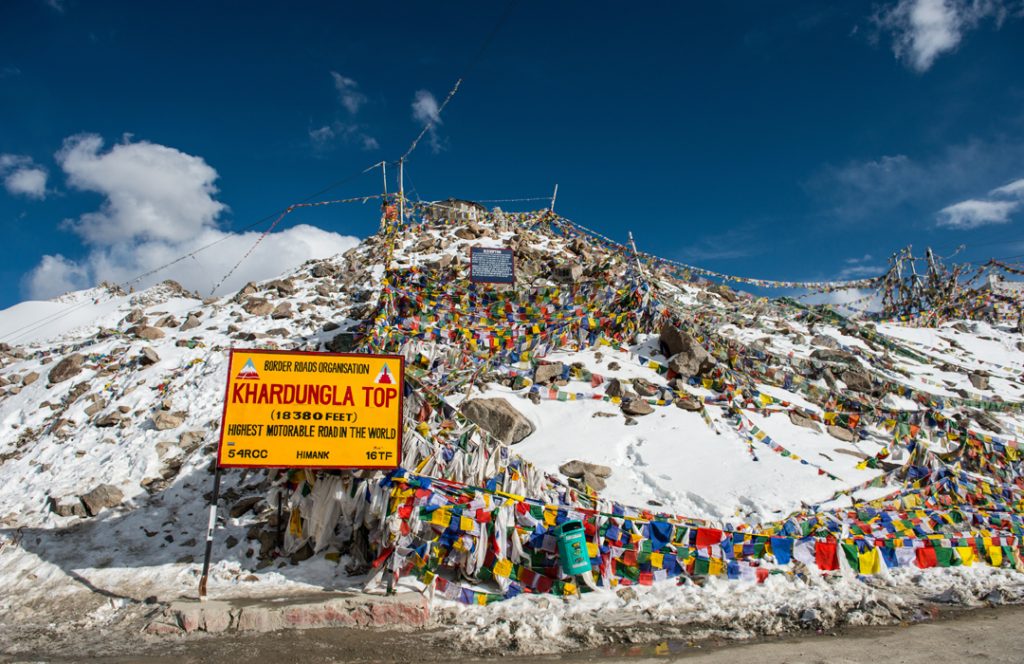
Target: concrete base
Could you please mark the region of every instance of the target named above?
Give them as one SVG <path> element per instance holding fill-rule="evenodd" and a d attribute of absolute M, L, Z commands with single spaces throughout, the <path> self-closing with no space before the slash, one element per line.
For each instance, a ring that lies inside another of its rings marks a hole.
<path fill-rule="evenodd" d="M 321 594 L 276 598 L 250 598 L 201 602 L 193 600 L 174 601 L 164 613 L 145 628 L 146 633 L 158 635 L 184 634 L 199 631 L 212 633 L 235 632 L 269 632 L 284 629 L 302 629 L 334 627 L 385 628 L 426 626 L 430 620 L 429 601 L 420 593 L 405 593 L 388 596 L 353 593 L 325 593 Z"/>

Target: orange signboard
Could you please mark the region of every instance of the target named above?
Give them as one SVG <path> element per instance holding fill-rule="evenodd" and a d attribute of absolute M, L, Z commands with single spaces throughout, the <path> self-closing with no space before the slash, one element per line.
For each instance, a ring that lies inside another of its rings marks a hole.
<path fill-rule="evenodd" d="M 404 359 L 400 356 L 231 349 L 218 458 L 220 467 L 298 467 L 392 469 L 398 466 L 401 454 Z"/>

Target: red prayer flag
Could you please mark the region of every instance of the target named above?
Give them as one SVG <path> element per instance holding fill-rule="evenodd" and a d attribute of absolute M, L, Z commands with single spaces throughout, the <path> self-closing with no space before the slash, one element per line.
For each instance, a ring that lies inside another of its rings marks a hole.
<path fill-rule="evenodd" d="M 709 528 L 697 528 L 696 545 L 697 548 L 703 548 L 718 544 L 722 541 L 723 534 L 721 530 Z"/>
<path fill-rule="evenodd" d="M 835 541 L 818 541 L 815 545 L 815 557 L 818 568 L 823 571 L 839 570 L 839 563 L 837 555 L 837 546 Z"/>
<path fill-rule="evenodd" d="M 934 549 L 930 547 L 918 548 L 915 550 L 917 566 L 922 569 L 927 568 L 936 567 L 938 563 L 936 553 Z"/>

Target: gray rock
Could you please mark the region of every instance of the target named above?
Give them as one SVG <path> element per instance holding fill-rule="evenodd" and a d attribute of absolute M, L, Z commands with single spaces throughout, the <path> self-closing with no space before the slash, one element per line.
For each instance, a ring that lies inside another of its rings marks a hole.
<path fill-rule="evenodd" d="M 322 261 L 313 266 L 311 270 L 311 275 L 316 278 L 326 278 L 334 275 L 340 270 L 332 263 L 326 261 Z"/>
<path fill-rule="evenodd" d="M 279 304 L 275 307 L 271 313 L 271 318 L 277 320 L 291 318 L 295 315 L 292 310 L 291 303 L 286 301 Z"/>
<path fill-rule="evenodd" d="M 973 372 L 968 375 L 968 377 L 973 387 L 979 390 L 985 390 L 989 389 L 989 379 L 988 375 L 980 372 Z"/>
<path fill-rule="evenodd" d="M 79 497 L 71 496 L 69 497 L 51 498 L 51 510 L 60 516 L 67 517 L 72 516 L 83 517 L 87 516 L 86 508 Z"/>
<path fill-rule="evenodd" d="M 520 442 L 535 431 L 534 425 L 505 399 L 501 398 L 480 398 L 467 401 L 462 404 L 460 409 L 465 416 L 484 430 L 488 432 L 496 439 L 506 444 L 514 444 Z"/>
<path fill-rule="evenodd" d="M 545 385 L 561 377 L 564 370 L 564 365 L 560 362 L 538 365 L 535 371 L 535 377 L 534 379 L 537 384 Z"/>
<path fill-rule="evenodd" d="M 102 509 L 116 506 L 120 504 L 123 499 L 123 494 L 120 489 L 112 485 L 106 484 L 101 484 L 80 498 L 90 516 L 96 516 Z"/>
<path fill-rule="evenodd" d="M 570 460 L 559 467 L 560 472 L 570 478 L 582 478 L 586 473 L 602 479 L 610 477 L 612 473 L 612 469 L 607 466 L 585 462 L 580 460 Z"/>
<path fill-rule="evenodd" d="M 871 377 L 868 373 L 859 371 L 849 370 L 841 372 L 840 376 L 841 380 L 846 384 L 847 388 L 853 391 L 865 393 L 870 393 L 873 389 Z"/>
<path fill-rule="evenodd" d="M 168 314 L 169 315 L 164 316 L 157 320 L 154 324 L 155 327 L 162 327 L 175 328 L 179 326 L 179 323 L 176 318 L 172 315 Z"/>
<path fill-rule="evenodd" d="M 128 332 L 138 338 L 148 340 L 155 340 L 163 338 L 165 334 L 161 329 L 152 326 L 140 325 L 129 329 Z"/>
<path fill-rule="evenodd" d="M 85 359 L 83 355 L 75 353 L 64 358 L 59 363 L 51 369 L 48 375 L 48 380 L 50 384 L 57 384 L 73 377 L 82 371 L 83 365 Z"/>
<path fill-rule="evenodd" d="M 104 402 L 101 400 L 99 400 L 92 403 L 92 404 L 85 408 L 85 414 L 90 417 L 102 411 L 105 406 Z"/>
<path fill-rule="evenodd" d="M 590 472 L 584 472 L 583 478 L 583 482 L 594 490 L 599 491 L 603 490 L 606 486 L 604 479 Z"/>
<path fill-rule="evenodd" d="M 279 279 L 268 282 L 266 285 L 266 290 L 276 289 L 279 295 L 286 296 L 295 294 L 297 289 L 294 283 L 291 279 Z"/>
<path fill-rule="evenodd" d="M 824 349 L 818 348 L 811 353 L 811 358 L 826 362 L 830 362 L 850 364 L 856 365 L 856 359 L 854 355 L 846 351 L 840 350 Z"/>
<path fill-rule="evenodd" d="M 682 351 L 686 346 L 681 333 L 676 327 L 666 322 L 662 327 L 659 337 L 667 352 L 667 357 L 670 357 Z"/>
<path fill-rule="evenodd" d="M 731 288 L 724 284 L 719 284 L 710 287 L 708 290 L 719 295 L 728 302 L 733 303 L 737 302 L 739 298 L 738 294 Z"/>
<path fill-rule="evenodd" d="M 195 328 L 200 326 L 201 322 L 199 318 L 194 314 L 190 314 L 186 319 L 181 325 L 179 329 L 182 331 L 187 331 Z"/>
<path fill-rule="evenodd" d="M 661 390 L 657 386 L 643 378 L 634 378 L 631 382 L 633 387 L 637 394 L 644 397 L 652 397 L 658 394 Z"/>
<path fill-rule="evenodd" d="M 791 410 L 789 413 L 790 422 L 798 426 L 811 429 L 819 433 L 821 430 L 817 423 L 812 419 L 802 415 L 795 410 Z"/>
<path fill-rule="evenodd" d="M 585 471 L 585 462 L 578 460 L 571 460 L 559 466 L 559 472 L 568 477 L 573 478 L 582 478 Z"/>
<path fill-rule="evenodd" d="M 250 511 L 264 498 L 261 496 L 251 496 L 242 499 L 233 504 L 229 511 L 230 516 L 233 518 L 237 518 Z"/>
<path fill-rule="evenodd" d="M 140 323 L 144 320 L 144 315 L 141 309 L 136 308 L 131 310 L 127 316 L 123 320 L 124 322 L 132 325 Z"/>
<path fill-rule="evenodd" d="M 691 336 L 685 333 L 679 333 L 684 347 L 672 356 L 669 363 L 669 368 L 684 377 L 699 376 L 705 374 L 714 367 L 714 360 L 708 352 Z"/>
<path fill-rule="evenodd" d="M 632 417 L 626 416 L 625 419 L 624 424 L 627 426 L 635 426 L 638 424 L 637 420 Z"/>
<path fill-rule="evenodd" d="M 249 297 L 246 301 L 242 308 L 247 313 L 254 316 L 264 316 L 269 315 L 275 310 L 274 305 L 262 298 Z"/>
<path fill-rule="evenodd" d="M 120 413 L 116 411 L 107 414 L 95 421 L 95 426 L 101 428 L 106 428 L 116 426 L 122 421 L 122 417 Z"/>
<path fill-rule="evenodd" d="M 675 399 L 674 404 L 676 407 L 687 411 L 698 412 L 702 409 L 702 404 L 697 399 L 690 397 L 680 397 Z"/>
<path fill-rule="evenodd" d="M 622 397 L 625 391 L 622 386 L 622 384 L 619 379 L 614 378 L 608 381 L 605 391 L 605 394 L 610 397 Z"/>
<path fill-rule="evenodd" d="M 576 283 L 582 278 L 583 272 L 583 267 L 578 264 L 557 265 L 552 271 L 552 279 L 556 281 L 563 282 Z"/>
<path fill-rule="evenodd" d="M 992 605 L 1001 605 L 1005 603 L 1005 597 L 1003 591 L 998 588 L 994 588 L 981 598 L 982 600 Z"/>
<path fill-rule="evenodd" d="M 185 413 L 179 412 L 171 412 L 160 410 L 153 417 L 154 427 L 158 430 L 167 430 L 175 428 L 183 424 L 185 417 Z"/>
<path fill-rule="evenodd" d="M 622 411 L 627 415 L 634 416 L 643 416 L 654 412 L 654 408 L 643 399 L 635 398 L 624 401 L 621 406 Z"/>
<path fill-rule="evenodd" d="M 140 366 L 150 366 L 160 361 L 160 356 L 149 346 L 143 348 L 139 360 Z"/>
<path fill-rule="evenodd" d="M 829 425 L 827 428 L 827 432 L 834 437 L 845 442 L 855 442 L 858 438 L 855 432 L 847 428 L 833 425 Z"/>
<path fill-rule="evenodd" d="M 838 350 L 839 348 L 839 343 L 836 338 L 828 335 L 819 334 L 812 337 L 811 342 L 812 345 L 827 349 Z"/>

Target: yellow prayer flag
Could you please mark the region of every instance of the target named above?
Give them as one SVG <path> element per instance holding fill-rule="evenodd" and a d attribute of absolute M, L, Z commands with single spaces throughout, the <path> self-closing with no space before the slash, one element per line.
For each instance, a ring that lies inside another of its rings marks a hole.
<path fill-rule="evenodd" d="M 451 521 L 451 513 L 442 507 L 433 511 L 431 518 L 431 523 L 446 528 L 449 526 Z"/>
<path fill-rule="evenodd" d="M 974 549 L 968 546 L 964 547 L 957 546 L 956 550 L 961 559 L 963 566 L 972 566 L 975 559 Z"/>
<path fill-rule="evenodd" d="M 991 565 L 995 567 L 1001 567 L 1003 559 L 1003 554 L 1001 546 L 990 546 L 988 549 L 988 553 Z"/>
<path fill-rule="evenodd" d="M 661 569 L 663 566 L 664 554 L 655 552 L 651 553 L 650 562 L 651 566 L 656 569 Z"/>
<path fill-rule="evenodd" d="M 877 574 L 881 572 L 882 568 L 882 558 L 880 552 L 877 548 L 873 548 L 859 554 L 859 570 L 861 574 Z"/>
<path fill-rule="evenodd" d="M 493 570 L 494 576 L 504 578 L 510 576 L 513 566 L 511 561 L 507 559 L 503 559 L 495 563 Z"/>
<path fill-rule="evenodd" d="M 708 574 L 714 576 L 719 576 L 723 574 L 725 570 L 725 565 L 723 559 L 711 558 L 709 562 Z"/>

